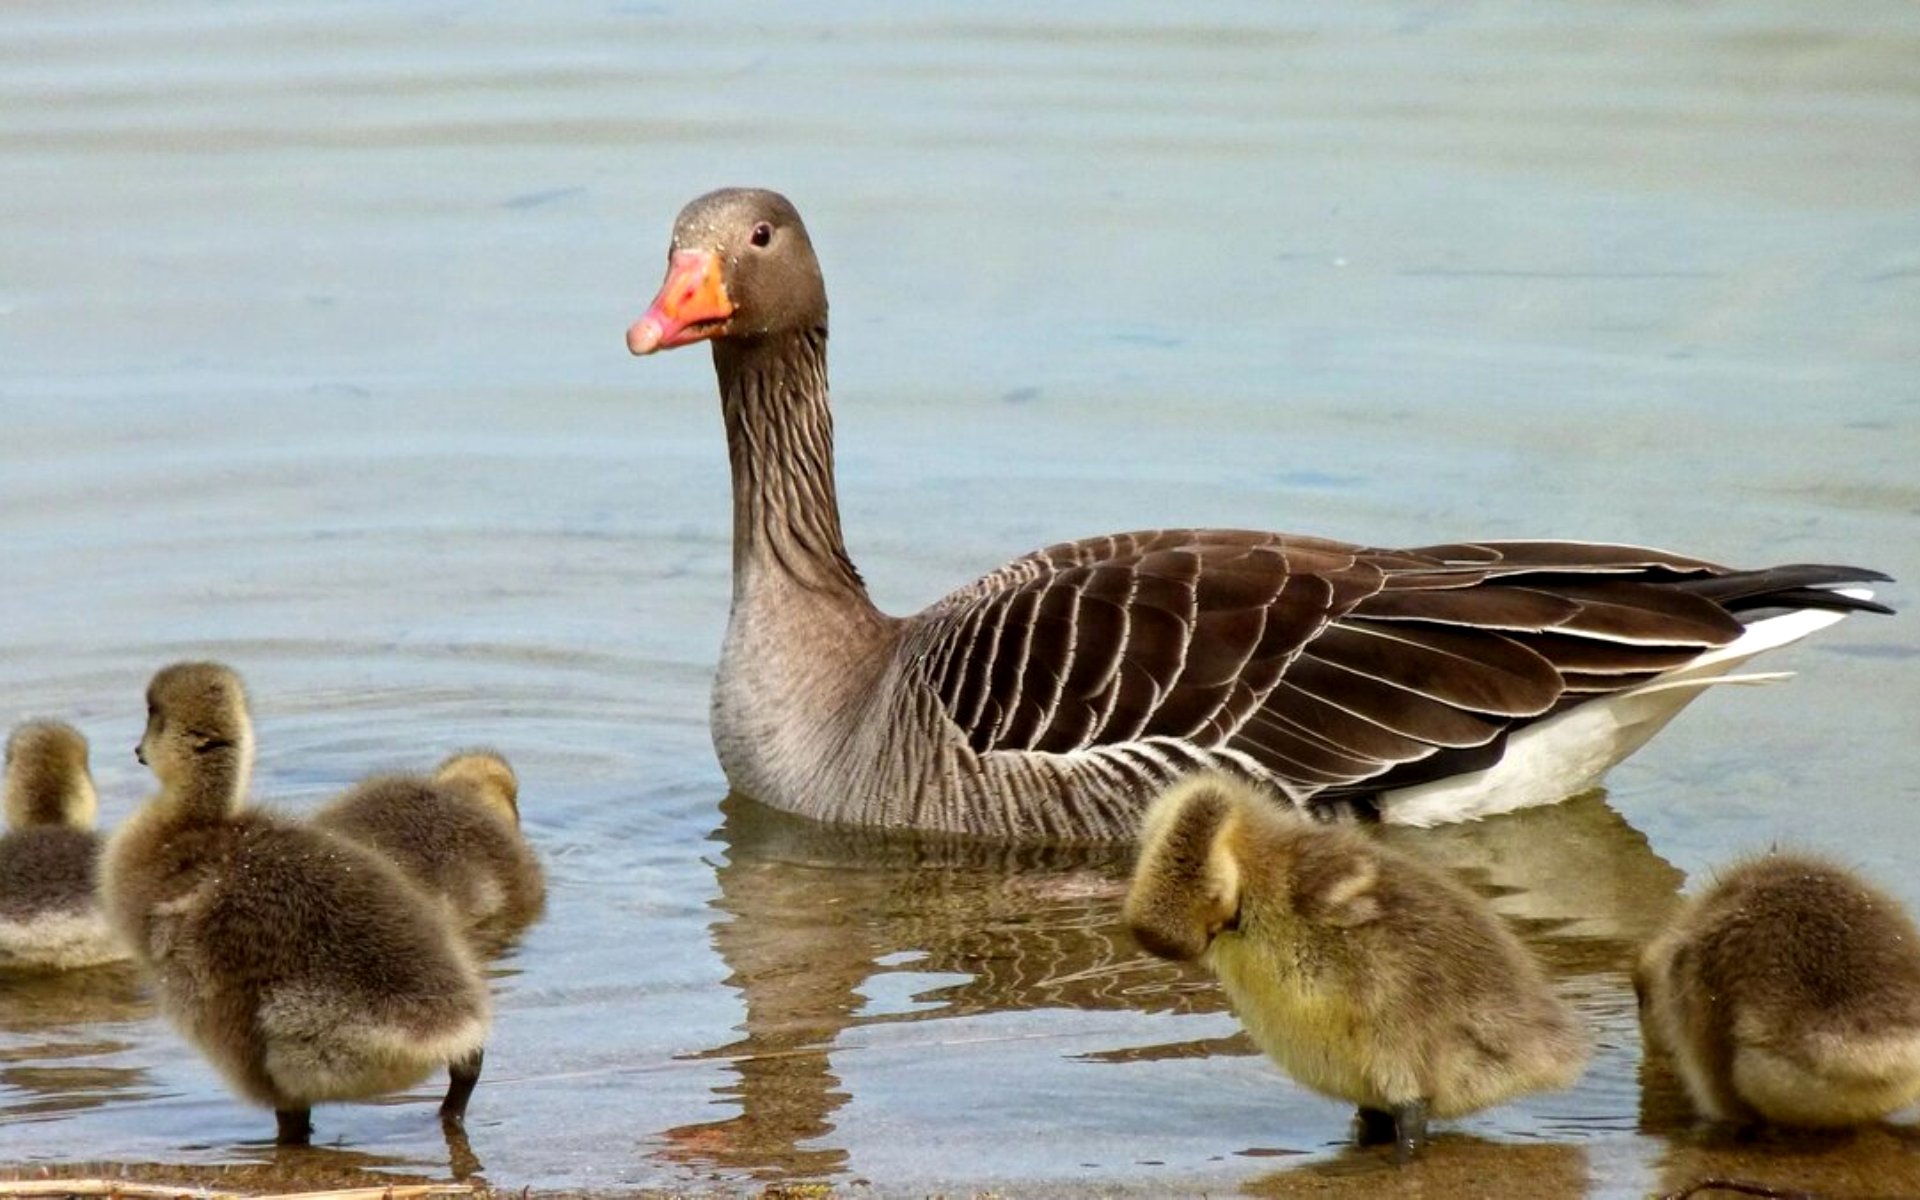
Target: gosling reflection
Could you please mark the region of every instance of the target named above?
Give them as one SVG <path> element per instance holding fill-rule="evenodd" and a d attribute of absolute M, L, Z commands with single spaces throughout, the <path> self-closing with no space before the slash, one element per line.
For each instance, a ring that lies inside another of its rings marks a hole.
<path fill-rule="evenodd" d="M 1769 1189 L 1779 1196 L 1834 1196 L 1887 1198 L 1920 1196 L 1920 1154 L 1916 1154 L 1916 1134 L 1897 1125 L 1877 1125 L 1854 1130 L 1765 1130 L 1743 1136 L 1728 1130 L 1696 1130 L 1671 1139 L 1655 1163 L 1660 1196 L 1683 1195 L 1706 1179 L 1737 1180 Z M 1734 1194 L 1725 1190 L 1703 1189 L 1697 1193 L 1702 1199 Z"/>
<path fill-rule="evenodd" d="M 667 1130 L 656 1155 L 677 1164 L 774 1180 L 830 1175 L 848 1169 L 847 1151 L 833 1142 L 836 1114 L 850 1099 L 829 1058 L 846 1030 L 883 1023 L 940 1020 L 1044 1008 L 1193 1013 L 1225 1012 L 1225 1000 L 1204 972 L 1147 957 L 1126 932 L 1119 913 L 1133 854 L 1129 848 L 1006 846 L 832 828 L 786 816 L 739 796 L 723 800 L 712 940 L 745 1004 L 739 1038 L 697 1056 L 727 1062 L 734 1078 L 714 1093 L 735 1115 Z M 1596 796 L 1468 826 L 1416 831 L 1394 844 L 1457 871 L 1519 926 L 1556 976 L 1591 976 L 1630 1013 L 1633 1002 L 1625 971 L 1636 943 L 1670 911 L 1682 874 L 1654 854 L 1643 836 Z M 1251 1051 L 1238 1037 L 1175 1042 L 1094 1056 L 1099 1062 Z M 912 1005 L 872 1006 L 873 979 L 899 970 L 957 978 L 914 996 Z"/>
<path fill-rule="evenodd" d="M 227 1146 L 234 1161 L 227 1169 L 260 1179 L 260 1183 L 248 1185 L 277 1192 L 310 1192 L 328 1190 L 442 1184 L 446 1179 L 484 1185 L 483 1164 L 474 1151 L 464 1128 L 450 1123 L 441 1124 L 446 1156 L 440 1162 L 426 1154 L 406 1156 L 360 1150 L 342 1141 L 301 1144 L 262 1139 Z"/>
<path fill-rule="evenodd" d="M 131 965 L 119 962 L 56 974 L 0 974 L 0 1123 L 74 1112 L 155 1095 L 150 1073 L 144 1068 L 115 1066 L 111 1059 L 134 1048 L 134 1043 L 101 1035 L 104 1028 L 150 1018 L 154 1012 Z"/>
<path fill-rule="evenodd" d="M 1591 1193 L 1592 1174 L 1585 1148 L 1567 1143 L 1515 1143 L 1491 1141 L 1450 1131 L 1431 1138 L 1421 1157 L 1401 1165 L 1358 1147 L 1346 1147 L 1327 1160 L 1273 1173 L 1238 1185 L 1242 1194 L 1267 1200 L 1304 1195 L 1329 1200 L 1370 1198 L 1385 1195 L 1423 1195 L 1474 1194 L 1492 1180 L 1525 1180 L 1524 1194 L 1532 1200 L 1580 1200 Z"/>

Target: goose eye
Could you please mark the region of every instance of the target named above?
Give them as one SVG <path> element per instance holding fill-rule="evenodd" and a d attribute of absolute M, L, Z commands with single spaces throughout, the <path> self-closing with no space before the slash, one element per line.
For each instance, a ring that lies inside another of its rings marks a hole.
<path fill-rule="evenodd" d="M 751 244 L 757 247 L 764 247 L 768 245 L 771 239 L 773 231 L 771 225 L 766 222 L 760 222 L 753 227 L 750 237 Z"/>

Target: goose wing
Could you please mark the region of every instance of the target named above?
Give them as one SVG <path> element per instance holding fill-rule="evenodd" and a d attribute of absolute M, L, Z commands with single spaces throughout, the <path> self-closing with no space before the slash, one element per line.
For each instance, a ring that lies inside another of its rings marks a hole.
<path fill-rule="evenodd" d="M 1583 699 L 1634 686 L 1740 636 L 1738 609 L 1779 595 L 1796 605 L 1821 585 L 1873 574 L 1823 566 L 1736 573 L 1711 563 L 1638 547 L 1574 542 L 1486 542 L 1387 551 L 1310 538 L 1238 531 L 1168 530 L 1129 533 L 1053 546 L 1023 557 L 942 600 L 917 618 L 909 647 L 914 668 L 976 751 L 1063 752 L 1150 738 L 1177 739 L 1198 749 L 1243 754 L 1266 769 L 1299 800 L 1324 792 L 1370 791 L 1487 765 L 1511 729 Z"/>

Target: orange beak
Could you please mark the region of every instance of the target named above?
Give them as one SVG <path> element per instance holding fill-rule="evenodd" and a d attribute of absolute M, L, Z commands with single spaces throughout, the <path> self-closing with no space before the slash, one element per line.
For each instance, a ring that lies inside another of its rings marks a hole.
<path fill-rule="evenodd" d="M 638 356 L 711 338 L 719 333 L 734 310 L 725 289 L 719 257 L 711 251 L 689 250 L 672 254 L 666 279 L 647 312 L 627 330 L 627 344 L 631 353 Z"/>

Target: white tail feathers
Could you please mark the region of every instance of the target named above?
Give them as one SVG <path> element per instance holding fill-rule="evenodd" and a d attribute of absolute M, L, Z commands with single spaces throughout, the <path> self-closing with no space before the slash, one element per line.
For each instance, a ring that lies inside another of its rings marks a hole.
<path fill-rule="evenodd" d="M 1596 786 L 1606 771 L 1639 748 L 1706 688 L 1720 684 L 1759 685 L 1790 678 L 1791 672 L 1728 673 L 1760 653 L 1791 643 L 1842 620 L 1847 613 L 1821 609 L 1803 609 L 1755 621 L 1735 641 L 1704 653 L 1637 688 L 1588 701 L 1554 717 L 1526 726 L 1510 737 L 1500 760 L 1486 769 L 1383 793 L 1381 800 L 1382 819 L 1390 823 L 1423 826 L 1473 819 L 1558 801 Z M 1871 590 L 1833 589 L 1855 599 L 1871 599 Z"/>

